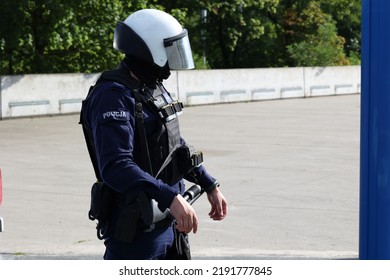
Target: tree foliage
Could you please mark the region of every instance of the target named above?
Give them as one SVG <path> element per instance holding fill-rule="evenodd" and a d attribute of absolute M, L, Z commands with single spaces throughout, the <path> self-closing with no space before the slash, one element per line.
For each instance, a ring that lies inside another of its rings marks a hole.
<path fill-rule="evenodd" d="M 146 7 L 148 1 L 133 1 L 131 5 L 128 1 L 110 0 L 70 0 L 66 1 L 56 0 L 2 0 L 0 8 L 0 27 L 1 73 L 11 74 L 18 73 L 46 73 L 69 72 L 95 72 L 112 67 L 117 64 L 121 54 L 112 49 L 113 33 L 113 28 L 118 20 L 123 20 L 126 15 L 140 8 Z"/>
<path fill-rule="evenodd" d="M 286 45 L 288 58 L 286 59 L 290 66 L 316 66 L 339 65 L 344 65 L 348 64 L 344 52 L 344 47 L 345 39 L 337 34 L 337 29 L 334 21 L 331 15 L 324 13 L 321 8 L 320 3 L 316 1 L 309 1 L 306 5 L 302 6 L 294 4 L 286 9 L 286 13 L 283 19 L 284 32 L 286 37 Z"/>
<path fill-rule="evenodd" d="M 2 0 L 0 4 L 0 74 L 41 73 L 80 72 L 98 72 L 113 67 L 120 61 L 122 54 L 112 48 L 113 33 L 116 22 L 124 19 L 134 11 L 144 8 L 157 8 L 172 14 L 189 30 L 192 49 L 198 68 L 232 68 L 343 65 L 360 62 L 360 20 L 361 5 L 359 0 L 173 0 L 137 0 L 133 1 L 117 0 Z M 207 13 L 207 17 L 201 17 L 201 10 Z"/>

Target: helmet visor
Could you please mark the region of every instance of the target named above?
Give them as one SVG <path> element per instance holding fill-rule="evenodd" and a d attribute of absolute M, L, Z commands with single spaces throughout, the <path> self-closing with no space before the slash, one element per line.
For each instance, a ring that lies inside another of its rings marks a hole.
<path fill-rule="evenodd" d="M 170 69 L 176 70 L 185 69 L 191 69 L 195 68 L 187 30 L 183 28 L 183 31 L 179 35 L 172 37 L 164 39 L 164 45 L 166 49 L 168 62 Z"/>

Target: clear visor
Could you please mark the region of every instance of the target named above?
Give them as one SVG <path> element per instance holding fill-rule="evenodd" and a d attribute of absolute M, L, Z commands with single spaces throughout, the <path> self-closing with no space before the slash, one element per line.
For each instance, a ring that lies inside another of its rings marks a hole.
<path fill-rule="evenodd" d="M 176 70 L 185 69 L 191 69 L 195 68 L 187 30 L 183 29 L 182 33 L 176 36 L 170 38 L 164 39 L 164 45 L 166 49 L 167 56 L 168 62 L 170 69 Z"/>

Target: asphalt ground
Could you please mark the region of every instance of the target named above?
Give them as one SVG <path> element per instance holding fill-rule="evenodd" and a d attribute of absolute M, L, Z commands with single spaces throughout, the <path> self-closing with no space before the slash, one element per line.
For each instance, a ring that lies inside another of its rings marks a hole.
<path fill-rule="evenodd" d="M 221 183 L 221 188 L 229 203 L 229 213 L 225 220 L 216 223 L 208 218 L 209 205 L 205 196 L 193 204 L 199 219 L 198 233 L 189 235 L 194 259 L 356 259 L 358 255 L 359 185 L 360 95 L 349 95 L 300 99 L 294 99 L 188 107 L 181 117 L 181 132 L 186 141 L 203 151 L 205 158 L 205 166 Z M 0 259 L 102 259 L 104 245 L 96 238 L 95 223 L 87 218 L 90 200 L 90 188 L 94 180 L 94 175 L 78 120 L 78 115 L 59 116 L 0 120 L 0 164 L 3 180 L 3 202 L 0 208 L 0 215 L 4 220 L 4 232 L 0 233 Z"/>

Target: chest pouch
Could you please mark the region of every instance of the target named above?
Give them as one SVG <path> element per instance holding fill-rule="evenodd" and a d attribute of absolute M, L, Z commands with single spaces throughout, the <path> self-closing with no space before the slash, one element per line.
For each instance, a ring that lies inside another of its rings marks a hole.
<path fill-rule="evenodd" d="M 149 100 L 150 104 L 154 107 L 163 123 L 167 123 L 176 118 L 182 113 L 183 109 L 183 103 L 172 99 L 171 95 L 165 89 L 162 84 L 157 84 L 156 88 L 153 92 L 153 99 Z"/>

